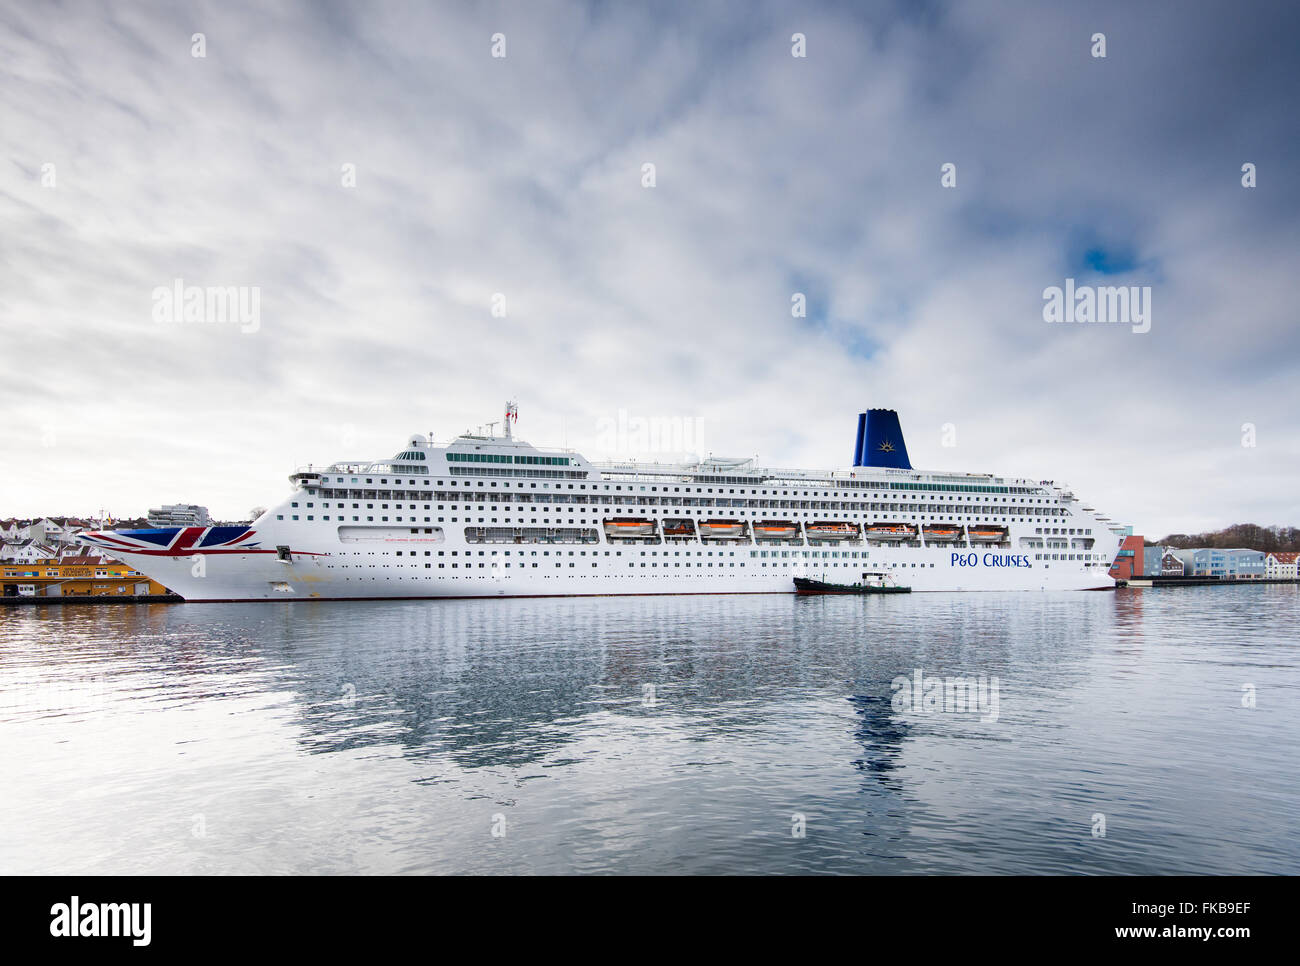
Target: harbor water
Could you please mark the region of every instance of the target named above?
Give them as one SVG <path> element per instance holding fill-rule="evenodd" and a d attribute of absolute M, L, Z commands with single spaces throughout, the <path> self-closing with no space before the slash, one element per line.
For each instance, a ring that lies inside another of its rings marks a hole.
<path fill-rule="evenodd" d="M 1273 585 L 1077 593 L 908 594 L 884 597 L 696 596 L 242 604 L 136 604 L 108 607 L 39 606 L 0 609 L 0 871 L 11 874 L 484 873 L 909 873 L 1224 874 L 1300 872 L 1300 646 L 1300 587 Z"/>

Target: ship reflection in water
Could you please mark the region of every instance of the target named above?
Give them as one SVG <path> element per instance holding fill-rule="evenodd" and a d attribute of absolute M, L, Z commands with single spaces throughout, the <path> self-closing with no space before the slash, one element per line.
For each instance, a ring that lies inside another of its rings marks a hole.
<path fill-rule="evenodd" d="M 37 608 L 0 612 L 0 763 L 7 777 L 0 865 L 7 873 L 446 872 L 943 872 L 1230 873 L 1294 871 L 1300 846 L 1280 832 L 1300 820 L 1293 775 L 1300 679 L 1293 639 L 1300 603 L 1293 586 L 1083 594 L 984 594 L 871 597 L 693 597 Z M 994 715 L 950 706 L 942 682 L 979 678 L 998 692 Z M 899 703 L 899 678 L 940 681 L 935 702 Z M 1243 707 L 1243 684 L 1253 685 L 1257 707 Z M 1095 814 L 1105 815 L 1106 836 L 1094 837 Z"/>

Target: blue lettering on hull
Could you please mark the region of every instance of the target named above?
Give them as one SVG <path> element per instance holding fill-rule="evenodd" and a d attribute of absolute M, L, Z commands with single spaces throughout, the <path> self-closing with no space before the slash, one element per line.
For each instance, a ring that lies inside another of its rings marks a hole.
<path fill-rule="evenodd" d="M 1032 567 L 1028 555 L 1016 555 L 987 552 L 982 555 L 977 552 L 962 553 L 956 552 L 951 554 L 950 567 L 975 567 L 979 566 L 992 567 Z"/>

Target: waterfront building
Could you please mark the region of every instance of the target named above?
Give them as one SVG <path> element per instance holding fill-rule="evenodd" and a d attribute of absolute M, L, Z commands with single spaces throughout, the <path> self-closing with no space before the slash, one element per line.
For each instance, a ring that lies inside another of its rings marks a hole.
<path fill-rule="evenodd" d="M 1236 548 L 1228 551 L 1228 573 L 1230 579 L 1245 580 L 1264 579 L 1266 571 L 1266 554 L 1262 551 L 1246 548 Z"/>
<path fill-rule="evenodd" d="M 1127 580 L 1144 575 L 1144 564 L 1145 560 L 1144 545 L 1144 537 L 1139 535 L 1130 534 L 1123 537 L 1120 546 L 1108 572 L 1113 579 L 1120 580 Z"/>
<path fill-rule="evenodd" d="M 1165 577 L 1181 577 L 1187 575 L 1187 567 L 1184 558 L 1180 555 L 1181 551 L 1171 548 L 1166 548 L 1162 556 L 1158 575 Z"/>
<path fill-rule="evenodd" d="M 0 565 L 0 591 L 5 597 L 28 596 L 62 597 L 147 595 L 166 594 L 168 589 L 121 561 L 99 556 L 82 556 L 59 559 L 52 558 Z"/>
<path fill-rule="evenodd" d="M 1205 577 L 1227 580 L 1239 580 L 1262 579 L 1265 574 L 1265 554 L 1261 551 L 1239 548 L 1226 549 L 1214 548 L 1201 548 L 1191 550 L 1192 576 Z"/>
<path fill-rule="evenodd" d="M 1269 579 L 1300 579 L 1300 553 L 1279 551 L 1267 554 L 1265 558 L 1265 577 Z"/>
<path fill-rule="evenodd" d="M 1204 577 L 1212 577 L 1218 579 L 1223 579 L 1228 569 L 1224 550 L 1212 548 L 1192 549 L 1191 556 L 1191 576 Z"/>

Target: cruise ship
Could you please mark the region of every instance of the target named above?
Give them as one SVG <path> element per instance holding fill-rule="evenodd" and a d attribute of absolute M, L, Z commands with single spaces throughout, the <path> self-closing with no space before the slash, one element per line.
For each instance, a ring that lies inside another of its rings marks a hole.
<path fill-rule="evenodd" d="M 514 436 L 517 407 L 508 404 L 502 430 L 462 434 L 446 446 L 412 433 L 390 459 L 302 467 L 290 476 L 291 493 L 249 525 L 84 532 L 80 539 L 134 567 L 192 602 L 721 593 L 793 593 L 795 576 L 849 583 L 865 572 L 884 573 L 915 591 L 1099 590 L 1115 586 L 1108 572 L 1125 530 L 1053 481 L 911 468 L 897 412 L 878 408 L 859 414 L 852 466 L 827 471 L 763 468 L 751 459 L 712 458 L 686 463 L 595 462 L 565 448 L 539 448 Z"/>

